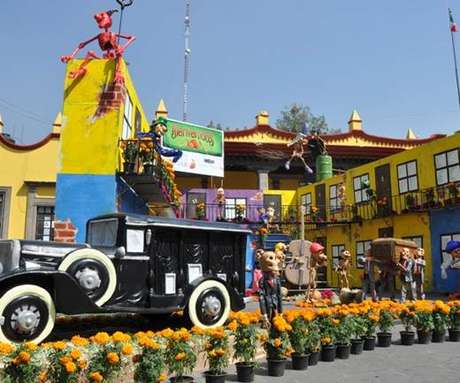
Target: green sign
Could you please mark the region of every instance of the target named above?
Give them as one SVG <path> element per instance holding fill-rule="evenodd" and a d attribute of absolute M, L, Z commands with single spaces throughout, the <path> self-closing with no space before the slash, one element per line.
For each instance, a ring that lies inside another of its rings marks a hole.
<path fill-rule="evenodd" d="M 218 130 L 208 128 L 188 123 L 168 119 L 167 130 L 163 137 L 163 145 L 172 148 L 184 151 L 193 152 L 221 157 L 223 153 L 223 132 Z"/>

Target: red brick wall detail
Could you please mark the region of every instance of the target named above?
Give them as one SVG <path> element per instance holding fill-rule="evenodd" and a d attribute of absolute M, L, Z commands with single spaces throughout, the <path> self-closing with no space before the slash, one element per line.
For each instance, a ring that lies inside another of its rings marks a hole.
<path fill-rule="evenodd" d="M 105 87 L 99 98 L 99 104 L 94 116 L 94 118 L 99 118 L 103 116 L 107 113 L 112 110 L 118 110 L 124 103 L 126 95 L 126 89 L 124 85 L 118 83 L 112 82 Z"/>
<path fill-rule="evenodd" d="M 64 221 L 54 221 L 54 240 L 57 242 L 72 243 L 76 243 L 76 236 L 78 229 L 74 226 L 70 220 Z"/>

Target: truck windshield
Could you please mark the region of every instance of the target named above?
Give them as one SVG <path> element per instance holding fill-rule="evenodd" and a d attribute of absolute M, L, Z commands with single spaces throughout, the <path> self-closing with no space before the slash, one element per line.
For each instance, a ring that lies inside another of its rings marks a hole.
<path fill-rule="evenodd" d="M 92 246 L 103 246 L 110 247 L 116 245 L 117 232 L 118 226 L 118 219 L 107 219 L 103 220 L 93 221 L 89 223 L 88 239 L 88 243 Z"/>

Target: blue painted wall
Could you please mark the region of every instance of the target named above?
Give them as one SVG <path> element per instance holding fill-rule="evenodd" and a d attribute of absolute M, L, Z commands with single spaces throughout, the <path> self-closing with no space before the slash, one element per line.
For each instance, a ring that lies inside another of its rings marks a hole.
<path fill-rule="evenodd" d="M 77 242 L 84 242 L 86 235 L 86 222 L 91 218 L 103 214 L 112 213 L 117 211 L 116 200 L 117 185 L 115 175 L 103 175 L 57 174 L 56 197 L 56 220 L 69 220 L 76 226 L 78 230 L 76 238 Z"/>
<path fill-rule="evenodd" d="M 117 176 L 117 182 L 118 210 L 125 213 L 144 214 L 148 214 L 148 209 L 144 200 L 136 194 L 134 190 L 121 178 Z"/>
<path fill-rule="evenodd" d="M 441 279 L 441 271 L 440 267 L 442 263 L 441 242 L 441 236 L 449 234 L 460 233 L 460 208 L 446 208 L 441 210 L 435 210 L 431 212 L 431 235 L 433 271 L 433 287 L 435 291 L 442 292 L 449 292 L 460 291 L 460 269 L 448 269 L 447 271 L 448 279 Z"/>

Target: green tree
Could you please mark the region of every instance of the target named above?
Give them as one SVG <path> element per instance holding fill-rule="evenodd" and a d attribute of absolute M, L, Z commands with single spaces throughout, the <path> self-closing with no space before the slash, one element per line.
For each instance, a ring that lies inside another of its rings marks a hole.
<path fill-rule="evenodd" d="M 208 129 L 209 128 L 220 130 L 225 130 L 229 128 L 225 128 L 219 123 L 213 123 L 215 122 L 211 120 L 207 125 Z"/>
<path fill-rule="evenodd" d="M 336 133 L 341 131 L 339 130 L 330 129 L 327 123 L 324 115 L 315 116 L 311 112 L 310 107 L 295 103 L 281 112 L 281 117 L 276 122 L 276 127 L 279 129 L 289 131 L 295 133 L 302 132 L 305 123 L 307 123 L 310 131 L 315 131 L 321 134 Z"/>

